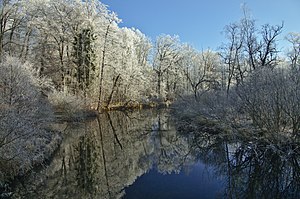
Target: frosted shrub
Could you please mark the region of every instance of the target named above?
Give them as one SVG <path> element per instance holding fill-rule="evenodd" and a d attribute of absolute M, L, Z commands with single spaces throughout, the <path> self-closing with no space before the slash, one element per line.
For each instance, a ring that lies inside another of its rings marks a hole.
<path fill-rule="evenodd" d="M 82 98 L 71 94 L 67 92 L 59 91 L 55 91 L 51 93 L 50 93 L 48 97 L 51 104 L 56 108 L 57 112 L 57 115 L 62 114 L 69 119 L 79 118 L 83 116 L 82 113 L 86 110 L 87 104 L 89 104 L 87 99 Z"/>
<path fill-rule="evenodd" d="M 0 64 L 0 182 L 4 178 L 12 177 L 26 171 L 34 164 L 37 157 L 45 154 L 45 144 L 50 141 L 52 135 L 44 129 L 52 119 L 52 112 L 46 97 L 42 93 L 41 86 L 45 88 L 48 83 L 46 81 L 42 83 L 43 79 L 40 79 L 37 75 L 37 71 L 32 68 L 28 63 L 21 63 L 18 59 L 11 57 L 6 57 Z"/>

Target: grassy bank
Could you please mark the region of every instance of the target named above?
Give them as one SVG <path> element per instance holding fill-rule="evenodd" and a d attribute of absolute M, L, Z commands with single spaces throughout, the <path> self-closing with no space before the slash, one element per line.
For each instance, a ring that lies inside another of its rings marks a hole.
<path fill-rule="evenodd" d="M 172 106 L 172 114 L 177 130 L 182 133 L 187 134 L 192 133 L 201 134 L 206 133 L 212 135 L 221 134 L 219 135 L 238 139 L 257 140 L 264 140 L 269 143 L 293 143 L 300 138 L 297 135 L 293 134 L 291 130 L 287 128 L 281 131 L 271 130 L 257 125 L 252 119 L 250 115 L 243 108 L 242 102 L 233 94 L 229 97 L 223 92 L 213 92 L 207 93 L 201 96 L 201 97 L 197 102 L 191 95 L 175 102 Z"/>

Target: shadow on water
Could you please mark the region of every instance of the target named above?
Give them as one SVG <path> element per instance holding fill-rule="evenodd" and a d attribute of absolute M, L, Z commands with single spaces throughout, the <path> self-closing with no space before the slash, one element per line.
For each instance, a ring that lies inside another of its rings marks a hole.
<path fill-rule="evenodd" d="M 84 123 L 71 125 L 67 128 L 65 138 L 59 150 L 48 167 L 39 172 L 33 173 L 16 186 L 14 198 L 99 198 L 103 199 L 126 198 L 258 198 L 300 198 L 300 191 L 299 144 L 272 144 L 264 141 L 239 138 L 229 138 L 222 134 L 214 135 L 206 133 L 191 133 L 183 135 L 176 132 L 175 128 L 170 119 L 168 111 L 145 110 L 138 112 L 111 112 L 102 114 L 95 120 Z"/>

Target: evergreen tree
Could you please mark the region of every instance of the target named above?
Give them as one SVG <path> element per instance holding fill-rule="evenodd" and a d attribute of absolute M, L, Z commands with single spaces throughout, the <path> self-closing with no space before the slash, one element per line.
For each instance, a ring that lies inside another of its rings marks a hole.
<path fill-rule="evenodd" d="M 75 77 L 77 81 L 77 89 L 84 91 L 85 94 L 87 90 L 88 90 L 90 85 L 94 78 L 95 74 L 95 62 L 96 58 L 95 49 L 94 43 L 96 39 L 96 37 L 93 32 L 91 28 L 88 28 L 81 30 L 81 32 L 76 35 L 74 39 L 73 46 L 73 50 L 74 62 L 76 66 L 76 70 Z"/>

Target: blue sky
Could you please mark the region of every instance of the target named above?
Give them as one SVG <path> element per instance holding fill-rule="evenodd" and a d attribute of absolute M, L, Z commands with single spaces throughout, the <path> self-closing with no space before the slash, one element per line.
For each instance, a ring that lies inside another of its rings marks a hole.
<path fill-rule="evenodd" d="M 257 25 L 268 23 L 274 25 L 284 23 L 284 31 L 280 38 L 281 47 L 286 44 L 283 40 L 284 36 L 289 32 L 300 32 L 300 0 L 102 0 L 101 2 L 109 6 L 109 9 L 117 13 L 123 21 L 119 26 L 135 27 L 154 40 L 158 35 L 162 34 L 179 35 L 181 41 L 189 43 L 200 50 L 208 48 L 215 50 L 225 41 L 224 36 L 222 33 L 224 26 L 232 22 L 238 21 L 243 15 L 241 5 L 245 3 L 250 10 L 253 18 L 257 20 Z"/>

